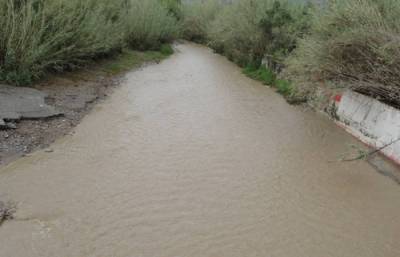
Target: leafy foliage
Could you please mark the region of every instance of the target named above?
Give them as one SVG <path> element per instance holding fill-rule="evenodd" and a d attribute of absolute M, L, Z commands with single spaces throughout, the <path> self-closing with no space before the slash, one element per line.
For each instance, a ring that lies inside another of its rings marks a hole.
<path fill-rule="evenodd" d="M 296 98 L 303 99 L 312 98 L 316 89 L 326 85 L 333 85 L 337 88 L 344 86 L 358 92 L 372 96 L 392 105 L 400 107 L 400 19 L 400 2 L 396 0 L 342 0 L 320 1 L 262 0 L 240 0 L 232 1 L 228 4 L 218 5 L 218 0 L 208 0 L 207 15 L 202 15 L 205 6 L 192 4 L 184 7 L 184 32 L 188 39 L 206 43 L 217 52 L 225 55 L 231 60 L 243 67 L 252 67 L 253 71 L 246 68 L 246 72 L 253 77 L 259 77 L 268 74 L 258 68 L 263 62 L 272 71 L 292 82 L 290 88 L 287 83 L 280 83 L 283 92 L 292 91 L 291 95 L 297 94 Z M 310 4 L 312 1 L 319 4 Z"/>
<path fill-rule="evenodd" d="M 252 66 L 250 65 L 243 69 L 244 74 L 254 79 L 261 81 L 266 85 L 270 85 L 271 86 L 275 83 L 276 77 L 276 76 L 273 71 L 272 71 L 268 69 L 264 66 L 258 67 Z"/>
<path fill-rule="evenodd" d="M 268 60 L 269 67 L 276 71 L 280 71 L 283 67 L 284 61 L 297 46 L 297 42 L 299 38 L 303 37 L 310 27 L 310 5 L 302 6 L 294 6 L 290 5 L 286 2 L 274 1 L 271 8 L 267 9 L 265 16 L 260 23 L 264 33 L 265 49 L 264 51 Z"/>
<path fill-rule="evenodd" d="M 176 37 L 178 36 L 179 27 L 176 19 L 168 10 L 164 5 L 160 4 L 160 0 L 148 0 L 144 1 L 140 0 L 131 0 L 126 22 L 127 28 L 127 35 L 126 39 L 129 46 L 139 50 L 150 49 L 157 49 L 164 43 L 172 41 Z"/>
<path fill-rule="evenodd" d="M 230 5 L 226 5 L 209 27 L 208 32 L 209 44 L 217 51 L 226 55 L 241 66 L 245 66 L 250 63 L 256 63 L 261 64 L 262 59 L 267 58 L 270 69 L 278 71 L 282 68 L 284 59 L 296 48 L 298 38 L 303 36 L 307 31 L 309 27 L 309 6 L 290 2 L 282 0 L 240 0 Z"/>
<path fill-rule="evenodd" d="M 171 41 L 177 34 L 178 28 L 176 19 L 169 12 L 165 6 L 156 0 L 141 1 L 137 0 L 1 0 L 0 4 L 0 80 L 17 85 L 28 84 L 49 71 L 60 71 L 74 69 L 94 59 L 107 56 L 119 52 L 127 43 L 132 47 L 143 49 L 160 47 L 162 43 Z"/>
<path fill-rule="evenodd" d="M 400 106 L 400 22 L 398 18 L 400 14 L 400 2 L 395 0 L 334 0 L 326 8 L 315 12 L 310 35 L 301 41 L 300 46 L 288 61 L 288 74 L 301 89 L 299 93 L 312 96 L 318 82 L 328 81 L 335 85 L 342 85 L 362 93 L 369 95 L 396 106 Z"/>
<path fill-rule="evenodd" d="M 218 1 L 212 0 L 201 1 L 188 3 L 183 6 L 183 18 L 182 22 L 183 32 L 183 37 L 188 40 L 196 42 L 205 43 L 208 39 L 208 31 L 212 22 L 216 17 L 222 6 Z"/>
<path fill-rule="evenodd" d="M 161 4 L 162 2 L 167 8 L 170 13 L 174 15 L 177 19 L 181 19 L 182 15 L 181 4 L 181 0 L 161 0 Z"/>

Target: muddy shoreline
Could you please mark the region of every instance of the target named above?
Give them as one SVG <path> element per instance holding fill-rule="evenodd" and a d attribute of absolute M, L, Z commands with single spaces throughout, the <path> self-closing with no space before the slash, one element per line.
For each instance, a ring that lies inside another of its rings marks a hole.
<path fill-rule="evenodd" d="M 21 157 L 27 156 L 37 150 L 43 149 L 48 147 L 59 138 L 72 133 L 72 129 L 79 124 L 84 117 L 88 114 L 97 103 L 103 100 L 112 93 L 114 88 L 121 84 L 126 73 L 161 61 L 169 57 L 170 53 L 163 53 L 160 51 L 149 51 L 141 52 L 132 50 L 124 49 L 119 55 L 94 63 L 76 71 L 59 74 L 53 74 L 29 87 L 47 95 L 44 102 L 49 106 L 53 107 L 62 114 L 49 118 L 33 119 L 25 118 L 18 120 L 14 120 L 8 123 L 13 128 L 0 129 L 0 167 L 4 166 L 12 162 Z M 46 151 L 52 151 L 52 148 Z"/>
<path fill-rule="evenodd" d="M 19 120 L 16 124 L 16 129 L 12 129 L 0 130 L 0 166 L 7 164 L 20 157 L 27 155 L 32 152 L 47 147 L 57 139 L 68 134 L 82 119 L 92 108 L 97 102 L 107 97 L 120 82 L 122 76 L 108 76 L 94 69 L 87 69 L 62 75 L 53 76 L 31 87 L 47 94 L 46 103 L 54 107 L 63 114 L 56 117 L 41 119 L 25 119 Z"/>

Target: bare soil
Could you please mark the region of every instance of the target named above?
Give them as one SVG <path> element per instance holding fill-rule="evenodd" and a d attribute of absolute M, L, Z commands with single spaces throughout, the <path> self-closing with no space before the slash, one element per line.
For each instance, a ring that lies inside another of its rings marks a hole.
<path fill-rule="evenodd" d="M 92 108 L 94 104 L 103 99 L 110 94 L 113 88 L 118 85 L 121 78 L 120 76 L 110 76 L 96 68 L 92 68 L 60 75 L 55 75 L 31 87 L 41 91 L 47 94 L 46 103 L 55 107 L 64 114 L 61 116 L 47 119 L 29 120 L 20 120 L 16 125 L 16 129 L 0 130 L 0 165 L 4 165 L 22 156 L 24 156 L 36 150 L 46 148 L 57 139 L 71 132 L 72 128 L 76 126 L 82 119 Z"/>

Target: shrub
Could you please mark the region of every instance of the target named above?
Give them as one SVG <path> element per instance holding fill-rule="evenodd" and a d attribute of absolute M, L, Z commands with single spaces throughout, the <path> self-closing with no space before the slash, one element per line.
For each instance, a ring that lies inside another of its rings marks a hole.
<path fill-rule="evenodd" d="M 262 81 L 264 84 L 272 86 L 274 83 L 276 79 L 276 76 L 273 71 L 272 71 L 265 67 L 265 65 L 259 67 L 250 65 L 248 65 L 243 71 L 246 75 L 256 80 Z"/>
<path fill-rule="evenodd" d="M 122 43 L 123 29 L 121 29 L 120 8 L 109 8 L 123 3 L 110 0 L 102 0 L 98 1 L 92 0 L 83 1 L 75 0 L 22 0 L 18 1 L 12 0 L 5 0 L 0 3 L 0 79 L 9 83 L 22 84 L 30 83 L 34 79 L 39 77 L 47 70 L 64 70 L 79 66 L 87 60 L 106 55 L 120 48 Z"/>
<path fill-rule="evenodd" d="M 260 65 L 263 58 L 267 57 L 270 68 L 279 71 L 285 58 L 296 47 L 297 39 L 305 34 L 309 26 L 308 6 L 306 6 L 282 0 L 239 0 L 233 4 L 226 6 L 211 25 L 208 31 L 208 35 L 211 47 L 224 54 L 237 63 L 242 66 L 252 63 L 257 63 Z"/>
<path fill-rule="evenodd" d="M 28 84 L 49 71 L 58 71 L 69 70 L 80 66 L 92 60 L 118 52 L 126 45 L 139 49 L 159 49 L 163 43 L 170 42 L 178 33 L 177 20 L 165 4 L 158 0 L 53 0 L 1 0 L 0 5 L 0 81 L 19 85 Z"/>
<path fill-rule="evenodd" d="M 268 62 L 268 66 L 272 69 L 277 72 L 281 71 L 285 60 L 297 46 L 297 41 L 305 35 L 309 31 L 310 25 L 310 15 L 311 5 L 297 5 L 287 3 L 289 2 L 275 1 L 274 2 L 271 7 L 267 9 L 265 16 L 261 21 L 261 26 L 264 35 L 265 49 L 265 57 Z"/>
<path fill-rule="evenodd" d="M 174 15 L 177 19 L 181 19 L 182 18 L 181 1 L 182 0 L 160 0 L 166 7 L 170 13 Z"/>
<path fill-rule="evenodd" d="M 166 56 L 172 55 L 174 52 L 174 51 L 170 44 L 163 44 L 160 48 L 161 55 L 162 54 Z"/>
<path fill-rule="evenodd" d="M 278 79 L 276 74 L 272 70 L 268 69 L 265 65 L 260 66 L 248 65 L 243 69 L 243 73 L 251 78 L 262 82 L 266 85 L 276 88 L 278 93 L 284 96 L 290 103 L 294 104 L 303 103 L 305 99 L 298 97 L 296 93 L 296 89 L 290 81 L 283 79 Z"/>
<path fill-rule="evenodd" d="M 264 54 L 265 45 L 263 43 L 263 34 L 260 23 L 264 16 L 265 11 L 272 1 L 268 0 L 263 1 L 259 0 L 241 0 L 231 5 L 225 6 L 214 21 L 212 23 L 208 31 L 208 36 L 210 40 L 210 46 L 215 49 L 224 54 L 231 60 L 235 62 L 241 66 L 245 66 L 250 63 L 258 62 L 259 65 Z"/>
<path fill-rule="evenodd" d="M 287 73 L 300 87 L 300 92 L 305 95 L 312 95 L 315 90 L 316 82 L 325 81 L 338 85 L 344 85 L 359 92 L 375 97 L 386 102 L 400 106 L 400 22 L 398 18 L 400 14 L 400 2 L 396 0 L 337 0 L 332 2 L 325 8 L 315 12 L 310 36 L 301 41 L 300 46 L 288 61 L 288 69 Z"/>
<path fill-rule="evenodd" d="M 279 79 L 275 81 L 275 87 L 277 88 L 277 92 L 281 94 L 286 97 L 290 97 L 293 93 L 293 89 L 294 90 L 292 85 L 289 81 L 280 79 Z"/>
<path fill-rule="evenodd" d="M 201 43 L 206 43 L 207 39 L 208 30 L 212 22 L 216 17 L 222 6 L 218 1 L 214 0 L 207 0 L 203 1 L 193 2 L 188 3 L 183 6 L 183 18 L 182 22 L 183 32 L 183 37 L 188 40 Z"/>
<path fill-rule="evenodd" d="M 127 26 L 127 35 L 126 40 L 129 46 L 133 48 L 142 50 L 153 49 L 158 49 L 164 43 L 170 42 L 179 34 L 179 27 L 176 19 L 162 3 L 161 5 L 159 0 L 131 0 L 126 22 Z"/>

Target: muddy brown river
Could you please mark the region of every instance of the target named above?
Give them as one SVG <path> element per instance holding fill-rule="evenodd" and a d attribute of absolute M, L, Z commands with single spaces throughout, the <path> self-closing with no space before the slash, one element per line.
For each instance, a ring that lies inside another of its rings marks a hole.
<path fill-rule="evenodd" d="M 160 64 L 146 67 L 128 74 L 122 86 L 108 99 L 96 107 L 75 130 L 74 134 L 61 139 L 51 147 L 54 151 L 42 151 L 17 161 L 0 170 L 0 199 L 18 202 L 18 209 L 14 220 L 5 222 L 0 228 L 0 257 L 300 257 L 400 257 L 400 186 L 390 179 L 379 174 L 366 162 L 337 162 L 355 141 L 324 117 L 299 107 L 290 106 L 272 90 L 243 76 L 239 68 L 206 48 L 190 44 L 178 45 L 178 53 Z"/>

